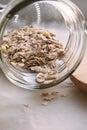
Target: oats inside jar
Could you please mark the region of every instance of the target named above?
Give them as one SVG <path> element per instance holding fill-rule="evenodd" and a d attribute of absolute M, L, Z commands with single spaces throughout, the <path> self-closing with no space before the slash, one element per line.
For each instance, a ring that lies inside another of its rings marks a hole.
<path fill-rule="evenodd" d="M 27 70 L 32 73 L 37 73 L 36 80 L 36 82 L 41 83 L 48 83 L 53 82 L 53 81 L 58 79 L 57 65 L 56 62 L 57 60 L 65 55 L 65 53 L 63 45 L 60 41 L 58 41 L 55 34 L 47 30 L 37 26 L 27 26 L 20 29 L 14 30 L 13 30 L 8 33 L 8 35 L 3 36 L 3 43 L 1 48 L 2 52 L 2 53 L 6 59 L 7 59 L 10 64 L 16 68 L 20 68 L 26 70 Z"/>

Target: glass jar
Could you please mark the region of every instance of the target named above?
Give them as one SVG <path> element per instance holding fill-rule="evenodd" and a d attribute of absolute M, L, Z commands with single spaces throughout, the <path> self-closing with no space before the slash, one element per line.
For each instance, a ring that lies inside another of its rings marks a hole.
<path fill-rule="evenodd" d="M 80 63 L 83 57 L 84 53 L 86 49 L 86 27 L 85 18 L 81 11 L 79 9 L 75 4 L 68 0 L 20 0 L 10 2 L 1 15 L 0 22 L 0 45 L 2 45 L 3 39 L 3 35 L 7 33 L 8 31 L 16 29 L 21 28 L 28 25 L 37 25 L 41 27 L 45 28 L 53 32 L 57 35 L 59 41 L 61 41 L 64 45 L 65 55 L 64 57 L 59 59 L 58 69 L 58 73 L 59 75 L 58 79 L 53 81 L 54 82 L 44 84 L 44 83 L 38 84 L 35 80 L 36 75 L 35 73 L 31 73 L 27 71 L 19 70 L 9 64 L 7 60 L 6 61 L 1 51 L 0 52 L 0 64 L 1 68 L 5 75 L 10 81 L 18 86 L 29 89 L 41 89 L 51 87 L 58 84 L 64 80 L 68 77 L 73 73 Z"/>

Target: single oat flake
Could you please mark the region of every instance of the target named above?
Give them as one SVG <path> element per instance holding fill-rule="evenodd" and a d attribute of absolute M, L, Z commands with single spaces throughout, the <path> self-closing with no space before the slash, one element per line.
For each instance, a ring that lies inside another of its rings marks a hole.
<path fill-rule="evenodd" d="M 2 54 L 6 57 L 10 64 L 16 68 L 20 68 L 25 69 L 30 71 L 28 72 L 32 72 L 37 73 L 36 80 L 39 83 L 50 83 L 51 80 L 52 82 L 57 79 L 58 79 L 58 75 L 56 61 L 57 60 L 65 55 L 65 50 L 64 52 L 63 44 L 56 40 L 56 35 L 53 33 L 47 30 L 37 26 L 27 26 L 20 29 L 10 31 L 8 34 L 3 37 L 3 43 L 1 48 L 2 52 Z"/>

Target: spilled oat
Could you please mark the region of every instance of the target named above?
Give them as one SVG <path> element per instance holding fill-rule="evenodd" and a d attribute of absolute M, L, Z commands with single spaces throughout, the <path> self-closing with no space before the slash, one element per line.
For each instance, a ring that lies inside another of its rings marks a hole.
<path fill-rule="evenodd" d="M 3 37 L 2 52 L 4 55 L 8 60 L 10 64 L 16 68 L 20 68 L 28 70 L 31 72 L 33 72 L 37 73 L 36 80 L 39 83 L 49 83 L 57 79 L 58 77 L 57 67 L 56 62 L 60 57 L 64 56 L 65 52 L 64 51 L 63 44 L 56 40 L 56 35 L 53 33 L 47 30 L 40 27 L 34 26 L 28 26 L 21 28 L 22 29 L 13 30 Z"/>

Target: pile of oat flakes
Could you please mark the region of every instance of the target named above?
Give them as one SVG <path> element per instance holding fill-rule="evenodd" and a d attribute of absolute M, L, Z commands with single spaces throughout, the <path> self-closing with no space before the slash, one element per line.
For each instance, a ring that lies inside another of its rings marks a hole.
<path fill-rule="evenodd" d="M 21 29 L 13 30 L 3 37 L 2 52 L 6 58 L 7 58 L 11 65 L 15 67 L 16 68 L 20 68 L 28 70 L 31 72 L 33 72 L 37 73 L 36 80 L 38 83 L 42 83 L 47 82 L 47 83 L 52 82 L 52 81 L 57 79 L 58 78 L 58 74 L 57 69 L 56 60 L 61 57 L 65 54 L 63 46 L 57 39 L 56 41 L 56 36 L 54 33 L 50 32 L 47 30 L 40 27 L 34 26 L 27 26 Z"/>

